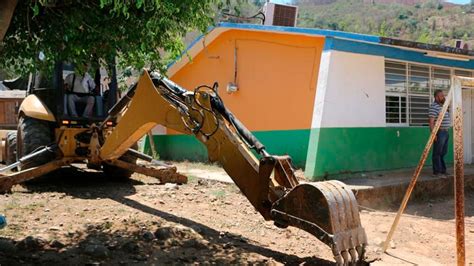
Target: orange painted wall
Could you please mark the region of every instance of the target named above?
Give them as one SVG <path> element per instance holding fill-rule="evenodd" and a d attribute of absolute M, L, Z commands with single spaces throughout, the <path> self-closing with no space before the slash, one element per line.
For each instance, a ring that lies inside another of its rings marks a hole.
<path fill-rule="evenodd" d="M 309 129 L 311 124 L 320 59 L 324 43 L 324 37 L 320 37 L 239 30 L 229 30 L 219 36 L 187 64 L 169 78 L 185 88 L 192 89 L 199 85 L 204 84 L 212 85 L 215 81 L 219 82 L 220 88 L 219 92 L 227 107 L 252 131 L 288 130 L 299 129 Z M 240 91 L 232 94 L 226 92 L 227 83 L 234 81 L 234 59 L 235 47 L 237 51 L 237 83 Z"/>

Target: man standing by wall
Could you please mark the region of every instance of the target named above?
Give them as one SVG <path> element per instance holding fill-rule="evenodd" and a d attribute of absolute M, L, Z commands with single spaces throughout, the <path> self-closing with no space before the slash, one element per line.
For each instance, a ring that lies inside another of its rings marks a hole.
<path fill-rule="evenodd" d="M 443 157 L 447 154 L 448 149 L 449 137 L 449 129 L 451 126 L 451 120 L 449 110 L 448 110 L 445 115 L 443 119 L 439 130 L 435 138 L 435 141 L 433 145 L 432 159 L 433 169 L 433 176 L 443 175 L 447 175 L 446 168 L 446 164 Z M 442 90 L 435 90 L 434 95 L 435 101 L 431 105 L 429 111 L 429 120 L 430 130 L 432 131 L 438 118 L 443 106 L 445 102 L 445 96 Z"/>

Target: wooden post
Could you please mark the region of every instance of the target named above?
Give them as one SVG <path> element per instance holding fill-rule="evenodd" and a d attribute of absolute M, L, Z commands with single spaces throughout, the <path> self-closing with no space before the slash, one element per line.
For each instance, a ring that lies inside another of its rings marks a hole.
<path fill-rule="evenodd" d="M 383 252 L 386 252 L 400 219 L 405 209 L 412 192 L 414 188 L 420 173 L 424 165 L 441 124 L 450 103 L 453 97 L 453 87 L 452 85 L 445 102 L 436 122 L 434 127 L 426 144 L 424 150 L 422 154 L 419 162 L 416 168 L 409 185 L 394 221 L 388 234 L 383 246 Z"/>
<path fill-rule="evenodd" d="M 463 121 L 462 98 L 462 91 L 461 82 L 458 78 L 453 78 L 452 82 L 455 87 L 453 100 L 454 122 L 453 130 L 454 134 L 454 177 L 455 213 L 456 235 L 457 266 L 461 266 L 465 265 L 465 235 L 464 212 L 464 160 L 463 137 Z"/>
<path fill-rule="evenodd" d="M 153 159 L 157 159 L 158 157 L 158 155 L 155 144 L 153 137 L 153 135 L 151 131 L 149 131 L 148 130 L 147 135 L 149 139 L 150 146 L 152 153 Z"/>

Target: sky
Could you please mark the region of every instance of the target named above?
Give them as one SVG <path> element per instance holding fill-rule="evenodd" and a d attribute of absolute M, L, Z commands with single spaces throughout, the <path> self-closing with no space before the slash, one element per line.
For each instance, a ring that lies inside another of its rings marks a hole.
<path fill-rule="evenodd" d="M 466 4 L 470 3 L 470 0 L 446 0 L 449 2 L 460 4 Z M 271 2 L 278 3 L 283 3 L 283 4 L 291 2 L 291 0 L 271 0 Z"/>
<path fill-rule="evenodd" d="M 286 4 L 292 1 L 290 0 L 271 0 L 271 2 L 276 3 Z"/>
<path fill-rule="evenodd" d="M 458 4 L 466 4 L 470 3 L 470 0 L 451 0 L 447 1 L 450 2 Z"/>

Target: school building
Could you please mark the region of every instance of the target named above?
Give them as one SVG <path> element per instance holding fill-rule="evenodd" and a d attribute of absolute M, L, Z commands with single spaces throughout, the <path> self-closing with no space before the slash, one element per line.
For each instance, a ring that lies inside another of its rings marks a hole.
<path fill-rule="evenodd" d="M 203 84 L 213 84 L 216 80 L 220 85 L 220 94 L 226 105 L 266 146 L 270 153 L 279 155 L 290 154 L 296 166 L 304 169 L 306 176 L 315 180 L 325 176 L 364 171 L 385 170 L 412 167 L 416 165 L 429 135 L 428 120 L 428 108 L 433 99 L 432 95 L 435 89 L 449 90 L 451 75 L 474 76 L 474 51 L 405 41 L 375 36 L 327 30 L 245 24 L 221 23 L 193 42 L 183 56 L 168 68 L 169 77 L 184 88 L 191 89 Z M 208 161 L 205 147 L 192 136 L 179 134 L 158 126 L 154 131 L 154 142 L 162 159 Z M 474 121 L 474 93 L 467 89 L 463 95 L 463 105 L 465 109 L 465 153 L 466 163 L 473 163 Z M 452 161 L 452 148 L 447 157 Z"/>

